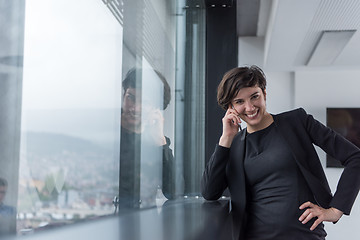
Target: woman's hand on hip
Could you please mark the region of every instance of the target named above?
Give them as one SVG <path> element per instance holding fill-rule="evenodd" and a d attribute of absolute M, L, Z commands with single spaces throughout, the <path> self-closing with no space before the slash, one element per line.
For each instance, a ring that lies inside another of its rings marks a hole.
<path fill-rule="evenodd" d="M 223 129 L 222 136 L 221 136 L 219 141 L 219 145 L 225 147 L 230 147 L 233 139 L 238 132 L 239 130 L 239 125 L 241 122 L 239 115 L 236 110 L 229 107 L 224 116 L 222 119 Z"/>
<path fill-rule="evenodd" d="M 325 209 L 317 205 L 310 202 L 306 202 L 299 207 L 299 209 L 306 209 L 300 217 L 299 220 L 300 221 L 304 224 L 305 224 L 313 218 L 317 218 L 311 227 L 310 230 L 314 230 L 318 225 L 324 221 L 331 222 L 336 222 L 342 217 L 343 213 L 343 212 L 337 209 L 332 207 L 327 209 Z"/>

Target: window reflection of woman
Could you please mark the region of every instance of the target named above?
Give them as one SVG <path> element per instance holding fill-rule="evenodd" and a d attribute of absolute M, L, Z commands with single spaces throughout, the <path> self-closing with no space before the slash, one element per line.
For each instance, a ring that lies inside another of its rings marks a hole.
<path fill-rule="evenodd" d="M 164 118 L 161 111 L 168 106 L 170 99 L 170 88 L 166 80 L 160 73 L 156 72 L 155 79 L 160 82 L 163 87 L 164 96 L 163 100 L 164 104 L 161 106 L 154 100 L 147 96 L 143 96 L 142 83 L 139 74 L 141 77 L 141 68 L 136 70 L 131 70 L 123 82 L 124 93 L 121 120 L 121 126 L 130 131 L 137 133 L 143 133 L 150 137 L 150 140 L 154 141 L 159 146 L 166 145 L 166 139 L 164 135 Z M 143 79 L 143 81 L 149 81 L 149 79 Z M 149 92 L 155 89 L 148 89 Z M 146 70 L 150 72 L 154 70 Z"/>
<path fill-rule="evenodd" d="M 337 222 L 343 214 L 349 214 L 360 188 L 360 150 L 355 146 L 338 134 L 326 127 L 309 115 L 301 108 L 284 113 L 273 115 L 266 111 L 266 81 L 265 76 L 261 69 L 255 66 L 235 68 L 226 73 L 218 86 L 218 104 L 227 111 L 222 120 L 223 130 L 218 144 L 205 170 L 202 180 L 202 192 L 205 199 L 212 200 L 218 199 L 226 188 L 230 190 L 235 233 L 241 239 L 251 240 L 290 239 L 325 239 L 326 234 L 322 221 Z M 345 167 L 338 184 L 336 193 L 332 197 L 326 177 L 313 144 L 318 146 L 338 160 Z M 248 124 L 246 129 L 239 131 L 237 124 L 243 120 Z"/>
<path fill-rule="evenodd" d="M 140 190 L 140 183 L 151 185 L 156 185 L 155 190 L 158 185 L 151 169 L 162 163 L 162 180 L 161 184 L 163 194 L 168 198 L 174 198 L 174 160 L 172 152 L 170 148 L 170 139 L 164 136 L 164 118 L 162 114 L 162 110 L 166 109 L 170 101 L 170 88 L 165 78 L 157 71 L 150 69 L 138 69 L 130 69 L 123 81 L 123 98 L 121 116 L 120 177 L 120 207 L 131 208 L 145 206 L 144 199 L 141 200 L 140 191 L 153 191 L 154 186 L 143 186 Z M 146 159 L 141 159 L 141 151 L 146 152 L 160 152 L 160 156 L 155 156 L 149 153 Z M 149 181 L 143 181 L 146 177 Z M 147 164 L 142 166 L 139 164 Z M 140 176 L 143 178 L 141 182 Z M 148 85 L 152 86 L 149 89 Z"/>

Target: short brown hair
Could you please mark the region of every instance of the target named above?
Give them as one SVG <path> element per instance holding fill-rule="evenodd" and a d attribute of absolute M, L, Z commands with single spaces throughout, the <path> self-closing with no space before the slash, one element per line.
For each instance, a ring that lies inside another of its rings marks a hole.
<path fill-rule="evenodd" d="M 252 87 L 257 86 L 261 88 L 264 93 L 266 86 L 266 78 L 264 72 L 257 66 L 253 65 L 251 66 L 237 67 L 232 69 L 225 73 L 217 89 L 217 101 L 220 106 L 224 109 L 228 109 L 229 105 L 234 98 L 235 98 L 238 93 L 240 89 L 247 87 Z"/>
<path fill-rule="evenodd" d="M 141 82 L 140 80 L 136 78 L 142 78 L 143 72 L 144 71 L 151 71 L 153 70 L 157 75 L 163 84 L 163 106 L 157 106 L 161 109 L 165 110 L 168 106 L 170 102 L 171 98 L 171 90 L 169 85 L 166 79 L 165 78 L 159 71 L 153 69 L 131 68 L 127 73 L 124 80 L 123 79 L 122 86 L 124 91 L 124 95 L 128 88 L 134 88 L 141 89 L 142 87 L 142 82 L 147 80 L 143 78 Z"/>

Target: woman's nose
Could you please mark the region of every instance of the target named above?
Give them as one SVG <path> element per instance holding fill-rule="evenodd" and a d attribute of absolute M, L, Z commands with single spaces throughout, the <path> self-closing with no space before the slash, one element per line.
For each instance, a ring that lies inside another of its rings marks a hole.
<path fill-rule="evenodd" d="M 250 101 L 246 101 L 245 104 L 245 109 L 246 111 L 250 111 L 254 110 L 254 106 Z"/>

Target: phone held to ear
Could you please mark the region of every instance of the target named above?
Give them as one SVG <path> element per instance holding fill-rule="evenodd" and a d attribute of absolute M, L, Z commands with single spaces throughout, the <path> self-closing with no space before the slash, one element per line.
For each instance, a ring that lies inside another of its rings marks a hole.
<path fill-rule="evenodd" d="M 241 123 L 238 123 L 239 129 L 239 131 L 242 131 Z"/>
<path fill-rule="evenodd" d="M 238 122 L 238 125 L 239 129 L 237 130 L 242 131 L 241 123 Z M 234 109 L 236 111 L 233 105 L 232 104 L 232 109 Z"/>

